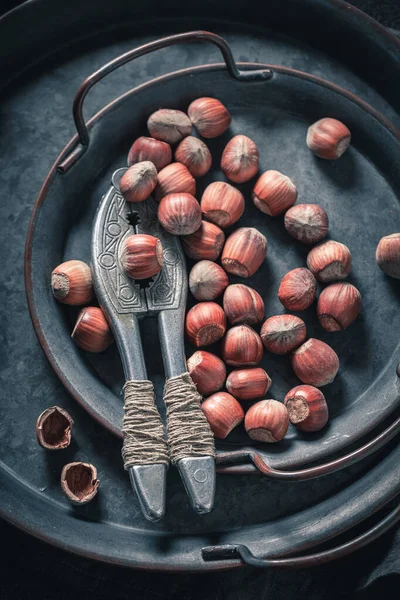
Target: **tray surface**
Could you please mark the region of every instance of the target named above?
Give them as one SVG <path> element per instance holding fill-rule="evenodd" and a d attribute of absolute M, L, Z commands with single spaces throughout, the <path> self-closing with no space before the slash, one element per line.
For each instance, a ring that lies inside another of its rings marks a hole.
<path fill-rule="evenodd" d="M 332 520 L 331 532 L 350 522 L 351 498 L 360 497 L 357 510 L 361 516 L 369 503 L 368 492 L 374 481 L 382 481 L 375 491 L 380 503 L 392 495 L 398 467 L 394 449 L 370 476 L 360 477 L 359 484 L 345 489 L 351 475 L 363 473 L 366 466 L 337 475 L 324 482 L 291 485 L 244 477 L 220 479 L 216 510 L 205 519 L 193 514 L 188 507 L 177 476 L 171 472 L 169 484 L 168 519 L 160 526 L 150 525 L 143 520 L 120 463 L 119 442 L 85 414 L 63 389 L 38 349 L 25 306 L 22 271 L 22 257 L 25 233 L 33 200 L 55 156 L 72 134 L 70 108 L 73 95 L 83 77 L 111 57 L 149 39 L 136 37 L 122 41 L 113 41 L 112 37 L 95 47 L 67 57 L 61 55 L 48 66 L 15 83 L 2 105 L 1 113 L 7 135 L 1 141 L 2 160 L 7 167 L 2 169 L 2 226 L 7 233 L 2 236 L 1 245 L 8 258 L 3 272 L 2 305 L 7 318 L 2 329 L 2 365 L 1 378 L 4 398 L 0 408 L 1 425 L 0 432 L 1 447 L 2 513 L 11 520 L 42 537 L 69 549 L 112 561 L 136 564 L 135 554 L 140 546 L 143 553 L 141 565 L 167 567 L 172 559 L 178 567 L 183 552 L 187 554 L 186 567 L 198 568 L 199 553 L 193 550 L 193 535 L 210 532 L 204 539 L 194 541 L 197 546 L 223 537 L 211 532 L 232 530 L 230 538 L 233 543 L 249 533 L 246 526 L 251 526 L 253 539 L 257 538 L 257 530 L 266 539 L 280 539 L 274 550 L 290 548 L 294 541 L 285 533 L 292 530 L 293 522 L 276 523 L 279 516 L 296 512 L 310 505 L 310 493 L 314 507 L 342 488 L 350 513 Z M 236 57 L 243 60 L 268 60 L 320 74 L 356 91 L 394 119 L 394 112 L 377 93 L 342 66 L 316 51 L 276 35 L 267 40 L 252 30 L 233 33 L 234 27 L 202 22 L 202 25 L 224 35 L 231 44 Z M 199 45 L 171 49 L 170 53 L 141 60 L 135 68 L 114 74 L 112 86 L 100 86 L 89 98 L 88 112 L 92 113 L 118 94 L 142 81 L 177 67 L 215 61 L 214 53 Z M 58 483 L 61 466 L 72 459 L 91 460 L 96 463 L 102 483 L 99 498 L 90 506 L 76 510 L 69 507 L 59 491 Z M 41 410 L 56 403 L 70 410 L 76 423 L 74 443 L 65 454 L 48 455 L 38 450 L 34 438 L 34 421 Z M 66 254 L 76 250 L 80 221 L 66 248 Z M 150 531 L 158 533 L 146 550 L 142 543 Z M 241 510 L 246 498 L 251 499 L 251 512 Z M 389 190 L 384 200 L 394 209 L 394 200 Z M 383 293 L 395 295 L 397 290 L 388 283 Z M 321 517 L 334 506 L 320 504 Z M 19 507 L 11 500 L 18 495 L 24 499 Z M 98 538 L 92 533 L 95 522 L 101 530 Z M 99 198 L 93 189 L 89 208 Z M 393 323 L 395 310 L 387 316 L 387 322 Z M 117 389 L 119 378 L 108 382 Z M 188 535 L 186 541 L 177 536 L 179 532 Z M 392 474 L 385 479 L 383 475 L 385 468 Z M 116 160 L 115 166 L 121 166 L 122 156 Z M 122 542 L 117 539 L 116 530 L 122 534 Z M 387 344 L 387 352 L 395 350 L 391 344 Z M 180 511 L 180 522 L 173 517 Z M 314 536 L 323 535 L 322 527 Z M 101 185 L 108 185 L 106 175 Z M 265 506 L 266 496 L 269 500 L 267 512 Z M 305 514 L 301 523 L 308 523 Z M 171 552 L 167 559 L 167 547 Z"/>

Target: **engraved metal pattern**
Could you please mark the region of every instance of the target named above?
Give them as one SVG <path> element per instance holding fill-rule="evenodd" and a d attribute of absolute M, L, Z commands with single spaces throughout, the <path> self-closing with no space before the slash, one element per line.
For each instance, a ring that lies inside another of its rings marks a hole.
<path fill-rule="evenodd" d="M 92 259 L 96 292 L 100 301 L 108 311 L 114 310 L 119 314 L 134 313 L 139 317 L 173 309 L 184 308 L 186 301 L 187 276 L 183 251 L 179 239 L 165 231 L 157 220 L 158 204 L 151 198 L 142 203 L 131 204 L 126 202 L 119 191 L 119 182 L 126 169 L 120 169 L 113 174 L 111 187 L 101 202 L 94 222 L 92 246 Z M 143 288 L 125 274 L 120 263 L 120 255 L 122 244 L 126 238 L 135 232 L 128 220 L 128 215 L 134 213 L 137 217 L 136 232 L 152 235 L 160 239 L 163 247 L 164 264 L 162 271 L 149 282 L 148 287 Z"/>
<path fill-rule="evenodd" d="M 146 313 L 147 305 L 144 290 L 138 286 L 124 273 L 119 261 L 119 256 L 124 239 L 132 234 L 132 229 L 127 219 L 128 212 L 125 201 L 121 195 L 113 186 L 103 199 L 95 220 L 94 233 L 94 242 L 95 248 L 92 256 L 93 262 L 93 267 L 97 281 L 96 292 L 101 286 L 100 301 L 104 300 L 104 295 L 108 296 L 113 308 L 119 313 Z"/>

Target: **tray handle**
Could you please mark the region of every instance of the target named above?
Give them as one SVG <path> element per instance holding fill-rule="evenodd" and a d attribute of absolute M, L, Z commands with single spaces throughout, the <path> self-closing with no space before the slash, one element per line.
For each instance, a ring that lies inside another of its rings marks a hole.
<path fill-rule="evenodd" d="M 356 463 L 375 452 L 384 446 L 400 432 L 400 416 L 393 423 L 371 440 L 360 447 L 343 456 L 337 458 L 325 463 L 311 467 L 294 471 L 284 471 L 275 469 L 270 466 L 259 453 L 252 449 L 245 449 L 236 451 L 224 452 L 219 452 L 216 458 L 217 472 L 229 474 L 247 474 L 257 472 L 275 479 L 290 481 L 304 481 L 331 474 Z M 234 463 L 246 462 L 247 460 L 247 464 L 236 464 Z"/>
<path fill-rule="evenodd" d="M 129 51 L 115 58 L 87 77 L 80 86 L 74 98 L 73 105 L 73 117 L 79 138 L 78 144 L 74 149 L 57 167 L 58 171 L 63 173 L 70 169 L 87 150 L 90 140 L 88 130 L 83 115 L 83 106 L 84 100 L 90 88 L 114 70 L 136 58 L 150 53 L 156 50 L 180 43 L 199 41 L 207 41 L 215 45 L 221 52 L 229 73 L 233 78 L 244 81 L 267 80 L 272 76 L 272 69 L 242 71 L 238 69 L 231 50 L 226 41 L 221 37 L 213 33 L 200 30 L 173 35 L 151 42 Z"/>
<path fill-rule="evenodd" d="M 395 509 L 370 529 L 349 541 L 335 547 L 315 553 L 296 557 L 282 558 L 277 557 L 268 559 L 254 556 L 247 546 L 243 545 L 226 545 L 202 547 L 202 556 L 205 561 L 241 559 L 245 563 L 250 566 L 260 568 L 272 567 L 289 569 L 294 568 L 304 568 L 324 564 L 337 559 L 342 558 L 362 548 L 372 542 L 385 533 L 400 520 L 400 504 Z"/>

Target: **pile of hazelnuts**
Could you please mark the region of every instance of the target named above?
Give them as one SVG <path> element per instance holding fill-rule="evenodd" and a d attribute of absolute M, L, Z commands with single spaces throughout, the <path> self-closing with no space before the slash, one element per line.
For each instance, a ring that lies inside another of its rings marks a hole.
<path fill-rule="evenodd" d="M 152 114 L 146 123 L 151 137 L 140 137 L 133 144 L 128 155 L 128 169 L 120 180 L 120 190 L 127 203 L 143 202 L 153 195 L 158 202 L 158 218 L 163 228 L 171 234 L 180 236 L 185 253 L 196 262 L 189 273 L 189 288 L 197 303 L 186 314 L 185 330 L 188 340 L 199 349 L 222 340 L 220 357 L 205 350 L 198 350 L 187 360 L 187 368 L 200 393 L 205 397 L 202 407 L 216 438 L 224 439 L 242 420 L 250 438 L 264 442 L 278 442 L 285 436 L 290 422 L 303 432 L 319 431 L 327 424 L 328 406 L 320 388 L 334 381 L 339 368 L 339 357 L 329 345 L 318 339 L 306 339 L 306 325 L 301 318 L 289 313 L 271 316 L 264 321 L 264 302 L 257 291 L 244 284 L 229 284 L 229 274 L 245 278 L 252 277 L 264 261 L 267 251 L 267 238 L 254 227 L 239 227 L 225 239 L 224 229 L 235 224 L 245 211 L 245 197 L 233 184 L 242 184 L 257 176 L 259 171 L 259 153 L 256 144 L 246 135 L 235 135 L 223 149 L 220 167 L 227 181 L 217 181 L 207 186 L 199 202 L 196 198 L 196 178 L 204 176 L 211 169 L 212 157 L 206 142 L 192 135 L 193 126 L 201 138 L 214 138 L 226 132 L 232 119 L 225 106 L 215 98 L 199 98 L 191 103 L 186 114 L 180 110 L 162 109 Z M 348 247 L 337 241 L 323 241 L 328 232 L 328 215 L 318 204 L 296 204 L 297 190 L 292 180 L 278 171 L 268 170 L 258 177 L 253 188 L 252 201 L 259 210 L 273 218 L 283 214 L 286 231 L 296 240 L 312 247 L 307 257 L 307 266 L 294 269 L 283 276 L 277 295 L 285 310 L 298 312 L 308 309 L 316 299 L 317 281 L 328 285 L 319 294 L 316 311 L 320 325 L 328 332 L 343 330 L 353 323 L 360 311 L 361 297 L 355 285 L 342 281 L 350 274 L 351 254 Z M 121 250 L 121 264 L 128 276 L 137 281 L 154 277 L 163 268 L 163 250 L 160 240 L 150 235 L 136 234 L 126 239 Z M 308 128 L 306 144 L 321 159 L 336 160 L 346 151 L 352 138 L 349 129 L 337 119 L 323 118 Z M 112 342 L 112 333 L 100 309 L 88 306 L 80 314 L 72 336 L 80 347 L 88 351 L 101 351 Z M 303 384 L 291 389 L 282 402 L 265 398 L 272 382 L 267 372 L 258 366 L 265 349 L 274 354 L 288 354 L 295 374 Z M 69 263 L 80 263 L 80 282 L 91 299 L 93 295 L 89 267 L 80 261 L 68 261 L 54 271 L 52 281 L 54 296 L 64 303 L 80 288 L 64 278 Z M 385 250 L 390 244 L 382 239 L 377 252 L 377 262 L 385 272 L 393 271 L 393 256 Z M 394 234 L 396 247 L 397 275 L 400 279 L 400 234 Z M 256 401 L 244 414 L 245 402 Z M 262 324 L 259 335 L 253 327 Z M 232 368 L 228 376 L 226 366 Z"/>

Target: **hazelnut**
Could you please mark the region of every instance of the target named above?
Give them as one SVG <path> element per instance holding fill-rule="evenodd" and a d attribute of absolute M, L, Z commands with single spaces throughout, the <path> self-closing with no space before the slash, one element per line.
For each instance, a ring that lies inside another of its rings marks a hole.
<path fill-rule="evenodd" d="M 61 487 L 70 502 L 77 505 L 82 505 L 87 503 L 93 499 L 97 492 L 100 482 L 97 478 L 97 471 L 95 467 L 89 463 L 77 462 L 65 464 L 62 470 L 61 477 Z"/>
<path fill-rule="evenodd" d="M 289 423 L 288 413 L 286 407 L 282 403 L 272 399 L 269 399 L 258 402 L 250 407 L 245 416 L 245 429 L 251 439 L 261 442 L 272 443 L 278 442 L 284 438 L 288 429 Z"/>
<path fill-rule="evenodd" d="M 187 369 L 194 383 L 196 384 L 198 392 L 202 395 L 208 395 L 219 390 L 223 387 L 226 377 L 226 370 L 225 365 L 221 359 L 215 355 L 206 351 L 201 350 L 196 352 L 187 360 Z"/>
<path fill-rule="evenodd" d="M 219 305 L 214 302 L 200 302 L 191 308 L 186 315 L 186 333 L 190 342 L 197 347 L 206 346 L 211 344 L 219 340 L 224 336 L 226 328 L 226 319 L 224 311 Z"/>
<path fill-rule="evenodd" d="M 226 271 L 232 274 L 244 277 L 249 277 L 254 274 L 264 261 L 267 251 L 267 240 L 264 235 L 254 228 L 250 227 L 243 227 L 238 229 L 228 237 L 223 249 L 221 260 L 222 265 Z"/>
<path fill-rule="evenodd" d="M 184 113 L 182 111 L 170 109 L 160 109 L 148 117 L 147 126 L 151 137 L 165 142 L 169 144 L 175 144 L 179 142 L 184 138 L 190 135 L 192 130 L 192 125 L 188 116 Z"/>
<path fill-rule="evenodd" d="M 205 259 L 215 261 L 220 254 L 225 241 L 225 235 L 221 229 L 212 223 L 203 220 L 198 230 L 190 235 L 182 237 L 182 245 L 187 256 L 195 260 L 201 260 Z"/>
<path fill-rule="evenodd" d="M 184 164 L 193 177 L 200 177 L 205 175 L 210 170 L 212 162 L 212 156 L 206 144 L 201 140 L 192 136 L 188 136 L 180 143 L 175 152 L 175 160 L 180 163 Z"/>
<path fill-rule="evenodd" d="M 201 208 L 205 219 L 214 223 L 222 228 L 231 226 L 242 216 L 245 206 L 244 198 L 241 192 L 229 184 L 224 182 L 214 182 L 207 186 L 202 196 L 201 203 Z"/>
<path fill-rule="evenodd" d="M 249 366 L 255 366 L 260 362 L 263 356 L 263 347 L 260 337 L 252 328 L 247 325 L 238 325 L 228 330 L 223 340 L 221 349 L 222 357 L 226 364 L 234 367 Z"/>
<path fill-rule="evenodd" d="M 283 277 L 278 290 L 278 297 L 283 306 L 287 309 L 293 311 L 302 311 L 307 309 L 315 300 L 317 285 L 314 275 L 307 268 L 297 268 L 290 271 Z"/>
<path fill-rule="evenodd" d="M 239 425 L 244 420 L 244 412 L 238 401 L 232 396 L 225 392 L 217 392 L 208 398 L 202 403 L 201 407 L 214 434 L 214 436 L 220 439 L 225 439 L 233 429 Z"/>
<path fill-rule="evenodd" d="M 171 163 L 172 157 L 171 147 L 165 142 L 148 137 L 142 136 L 135 141 L 131 147 L 128 156 L 127 162 L 128 166 L 145 161 L 149 161 L 153 163 L 157 171 L 161 170 L 166 166 Z"/>
<path fill-rule="evenodd" d="M 318 242 L 325 238 L 328 232 L 328 228 L 329 224 L 328 217 L 324 209 L 320 206 L 316 204 L 299 204 L 290 208 L 286 213 L 284 219 L 285 228 L 293 238 L 305 244 L 313 244 Z"/>
<path fill-rule="evenodd" d="M 320 340 L 310 338 L 292 353 L 291 358 L 292 367 L 296 375 L 303 383 L 320 387 L 327 385 L 332 382 L 335 378 L 339 368 L 339 359 L 335 351 L 328 345 Z"/>
<path fill-rule="evenodd" d="M 377 247 L 376 254 L 376 260 L 378 265 L 384 272 L 386 274 L 393 278 L 400 279 L 400 233 L 394 233 L 392 234 L 381 238 Z"/>
<path fill-rule="evenodd" d="M 189 287 L 193 295 L 197 300 L 204 301 L 214 300 L 221 295 L 229 283 L 228 277 L 223 268 L 211 261 L 203 260 L 194 265 L 190 272 L 189 279 Z"/>
<path fill-rule="evenodd" d="M 265 370 L 258 367 L 234 370 L 230 373 L 226 381 L 226 390 L 240 400 L 252 400 L 264 397 L 271 386 L 271 379 Z"/>
<path fill-rule="evenodd" d="M 214 98 L 205 97 L 194 100 L 190 105 L 188 109 L 189 118 L 196 129 L 201 136 L 207 138 L 214 138 L 222 134 L 228 129 L 231 122 L 231 117 L 228 111 L 220 101 Z"/>
<path fill-rule="evenodd" d="M 306 338 L 306 326 L 303 320 L 294 315 L 288 314 L 283 314 L 270 317 L 264 323 L 261 330 L 261 339 L 266 349 L 275 354 L 286 354 L 292 351 L 303 343 Z"/>
<path fill-rule="evenodd" d="M 309 149 L 317 156 L 324 159 L 333 160 L 340 158 L 347 149 L 351 140 L 351 134 L 348 128 L 341 122 L 332 118 L 322 118 L 308 128 L 306 143 Z"/>
<path fill-rule="evenodd" d="M 200 206 L 196 199 L 190 193 L 175 193 L 165 196 L 160 203 L 158 209 L 158 218 L 164 229 L 170 233 L 177 235 L 188 235 L 193 233 L 199 229 L 201 225 L 201 211 Z"/>
<path fill-rule="evenodd" d="M 341 282 L 329 285 L 320 294 L 317 305 L 317 313 L 318 319 L 321 325 L 325 330 L 330 332 L 343 330 L 353 323 L 360 311 L 361 305 L 361 295 L 357 288 L 349 283 Z"/>
<path fill-rule="evenodd" d="M 223 307 L 228 320 L 233 325 L 244 323 L 250 325 L 254 325 L 261 322 L 264 317 L 264 303 L 259 293 L 250 287 L 242 284 L 234 284 L 228 286 L 225 291 L 223 299 Z"/>
<path fill-rule="evenodd" d="M 320 244 L 309 251 L 307 258 L 307 265 L 309 269 L 318 280 L 325 283 L 346 278 L 349 275 L 351 267 L 351 254 L 349 248 L 345 245 L 339 242 L 330 240 Z"/>
<path fill-rule="evenodd" d="M 243 183 L 248 181 L 257 174 L 259 167 L 259 153 L 256 145 L 249 137 L 242 135 L 236 135 L 227 144 L 222 154 L 221 161 L 221 169 L 228 179 L 236 183 Z"/>
<path fill-rule="evenodd" d="M 140 280 L 150 278 L 160 272 L 163 266 L 163 249 L 160 240 L 156 237 L 145 234 L 134 234 L 126 238 L 122 246 L 120 257 L 121 265 L 126 274 L 131 278 Z"/>
<path fill-rule="evenodd" d="M 274 217 L 283 213 L 295 204 L 297 197 L 297 189 L 293 182 L 290 178 L 275 170 L 268 170 L 261 175 L 255 185 L 252 194 L 252 198 L 255 206 L 266 214 Z"/>
<path fill-rule="evenodd" d="M 145 201 L 152 193 L 157 185 L 157 171 L 153 163 L 149 161 L 144 161 L 133 165 L 125 172 L 120 181 L 120 190 L 125 200 L 132 203 Z"/>
<path fill-rule="evenodd" d="M 313 386 L 307 385 L 299 385 L 288 392 L 284 400 L 284 403 L 287 409 L 290 422 L 302 431 L 309 432 L 319 431 L 325 426 L 328 420 L 328 407 L 324 395 L 320 390 Z"/>
<path fill-rule="evenodd" d="M 86 307 L 80 311 L 74 328 L 71 337 L 82 350 L 93 353 L 97 353 L 102 352 L 108 348 L 113 342 L 113 336 L 109 326 L 100 308 L 94 307 Z"/>
<path fill-rule="evenodd" d="M 55 405 L 41 413 L 36 422 L 36 437 L 39 445 L 44 448 L 50 450 L 58 450 L 66 448 L 70 445 L 73 422 L 72 418 L 67 411 Z"/>
<path fill-rule="evenodd" d="M 168 165 L 159 172 L 157 180 L 158 181 L 157 186 L 155 189 L 155 197 L 157 201 L 159 201 L 168 194 L 177 193 L 188 193 L 194 196 L 196 192 L 196 182 L 186 167 L 180 163 L 173 163 Z"/>
<path fill-rule="evenodd" d="M 94 296 L 92 277 L 90 268 L 85 262 L 78 260 L 71 260 L 61 264 L 53 270 L 51 277 L 51 286 L 53 295 L 59 302 L 69 305 L 82 305 L 86 304 L 92 300 Z"/>

